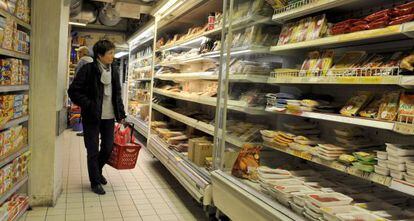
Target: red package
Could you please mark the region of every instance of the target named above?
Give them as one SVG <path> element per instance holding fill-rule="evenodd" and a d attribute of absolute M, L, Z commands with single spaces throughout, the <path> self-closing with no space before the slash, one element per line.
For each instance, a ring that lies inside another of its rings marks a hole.
<path fill-rule="evenodd" d="M 343 28 L 341 27 L 337 28 L 335 27 L 331 29 L 331 35 L 336 35 L 343 34 L 349 32 L 349 28 Z"/>
<path fill-rule="evenodd" d="M 387 15 L 385 16 L 384 16 L 376 20 L 369 22 L 372 23 L 381 22 L 385 21 L 390 22 L 388 21 L 392 18 L 388 15 Z"/>
<path fill-rule="evenodd" d="M 389 23 L 388 20 L 386 21 L 376 21 L 372 22 L 368 25 L 369 27 L 368 29 L 372 30 L 373 29 L 383 28 L 389 25 L 387 24 Z"/>
<path fill-rule="evenodd" d="M 396 17 L 401 17 L 399 16 L 407 15 L 413 13 L 414 7 L 410 7 L 412 8 L 395 9 L 392 13 L 393 16 Z"/>
<path fill-rule="evenodd" d="M 129 126 L 122 129 L 121 126 L 121 124 L 117 124 L 115 127 L 114 143 L 116 143 L 120 145 L 125 145 L 129 143 L 133 143 L 134 141 L 134 136 L 132 136 L 132 134 L 133 130 Z"/>
<path fill-rule="evenodd" d="M 401 24 L 414 20 L 414 14 L 408 14 L 410 15 L 406 15 L 394 18 L 392 20 L 389 24 L 390 25 L 396 25 Z"/>
<path fill-rule="evenodd" d="M 374 13 L 366 17 L 365 16 L 365 20 L 372 22 L 373 21 L 380 19 L 385 16 L 389 16 L 391 12 L 391 10 L 390 9 L 387 9 L 377 12 Z"/>
<path fill-rule="evenodd" d="M 360 26 L 355 26 L 350 29 L 351 32 L 355 32 L 369 29 L 369 25 L 358 25 Z"/>
<path fill-rule="evenodd" d="M 352 24 L 353 26 L 366 25 L 369 23 L 365 20 L 361 19 L 362 20 L 357 21 Z"/>
<path fill-rule="evenodd" d="M 395 10 L 399 10 L 403 9 L 412 8 L 414 7 L 414 1 L 409 3 L 408 3 L 401 5 L 400 5 L 396 7 L 395 6 Z"/>
<path fill-rule="evenodd" d="M 348 25 L 350 25 L 354 23 L 355 22 L 359 21 L 361 19 L 350 19 L 340 22 L 336 23 L 335 26 Z"/>

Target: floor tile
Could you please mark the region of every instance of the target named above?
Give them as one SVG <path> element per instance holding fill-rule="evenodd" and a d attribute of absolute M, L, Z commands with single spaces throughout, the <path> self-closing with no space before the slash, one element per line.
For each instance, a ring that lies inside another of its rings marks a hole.
<path fill-rule="evenodd" d="M 150 216 L 141 216 L 142 220 L 145 221 L 160 221 L 160 218 L 156 215 L 152 215 Z"/>
<path fill-rule="evenodd" d="M 46 217 L 46 221 L 65 221 L 65 215 L 49 215 Z"/>

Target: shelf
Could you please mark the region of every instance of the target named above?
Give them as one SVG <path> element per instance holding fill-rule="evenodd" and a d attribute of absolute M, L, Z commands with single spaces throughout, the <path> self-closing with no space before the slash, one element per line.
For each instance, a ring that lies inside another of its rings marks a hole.
<path fill-rule="evenodd" d="M 29 30 L 31 30 L 31 25 L 18 18 L 14 15 L 7 11 L 3 9 L 0 9 L 0 15 L 6 17 L 6 18 L 10 18 L 14 20 L 19 25 Z"/>
<path fill-rule="evenodd" d="M 2 204 L 8 199 L 28 181 L 28 177 L 26 174 L 26 176 L 16 183 L 14 184 L 13 188 L 8 191 L 2 195 L 0 197 L 0 204 Z"/>
<path fill-rule="evenodd" d="M 205 37 L 218 34 L 221 33 L 222 28 L 220 26 L 219 28 L 212 30 L 203 32 L 203 33 L 193 36 L 193 37 L 181 40 L 173 44 L 169 45 L 165 45 L 161 47 L 157 50 L 155 51 L 165 51 L 179 49 L 191 48 L 195 48 L 200 47 L 201 43 L 204 39 Z"/>
<path fill-rule="evenodd" d="M 191 95 L 183 93 L 171 92 L 156 88 L 154 88 L 153 91 L 154 93 L 172 98 L 177 99 L 203 104 L 216 107 L 217 103 L 217 98 L 215 97 L 211 97 L 195 95 Z M 233 100 L 229 100 L 228 103 L 228 109 L 246 113 L 254 115 L 259 115 L 266 114 L 266 113 L 263 108 L 250 107 L 245 103 L 247 102 Z"/>
<path fill-rule="evenodd" d="M 188 117 L 184 115 L 168 109 L 157 104 L 152 104 L 152 108 L 167 116 L 180 122 L 212 136 L 214 136 L 214 125 L 208 124 L 204 122 Z M 236 137 L 230 136 L 226 136 L 226 142 L 231 144 L 237 147 L 242 147 L 246 142 L 241 141 Z"/>
<path fill-rule="evenodd" d="M 184 115 L 168 109 L 160 105 L 156 104 L 152 104 L 152 108 L 169 117 L 176 120 L 181 122 L 189 126 L 208 134 L 212 136 L 214 135 L 214 126 L 198 120 L 188 117 Z"/>
<path fill-rule="evenodd" d="M 149 66 L 134 68 L 133 71 L 136 72 L 140 72 L 151 71 L 152 70 L 152 66 L 151 65 Z"/>
<path fill-rule="evenodd" d="M 396 76 L 342 76 L 338 77 L 334 76 L 324 76 L 296 77 L 292 76 L 292 77 L 287 76 L 275 77 L 269 77 L 267 83 L 272 84 L 339 84 L 346 84 L 353 85 L 357 84 L 368 85 L 399 85 L 403 87 L 408 87 L 414 85 L 414 76 L 405 76 L 400 75 Z"/>
<path fill-rule="evenodd" d="M 12 92 L 21 91 L 25 91 L 29 90 L 29 85 L 14 85 L 12 86 L 0 86 L 0 93 L 5 92 Z"/>
<path fill-rule="evenodd" d="M 250 220 L 253 216 L 255 221 L 279 220 L 290 221 L 306 221 L 306 219 L 292 211 L 275 200 L 254 188 L 246 184 L 224 172 L 218 170 L 212 172 L 213 193 L 215 206 L 232 220 L 238 220 L 245 221 Z"/>
<path fill-rule="evenodd" d="M 187 161 L 181 155 L 176 153 L 168 148 L 168 144 L 156 135 L 151 135 L 151 138 L 149 139 L 148 148 L 156 158 L 160 160 L 161 162 L 190 194 L 196 200 L 204 205 L 211 205 L 212 201 L 211 185 L 210 178 L 206 179 L 203 172 L 196 166 L 189 166 Z"/>
<path fill-rule="evenodd" d="M 153 79 L 149 78 L 142 78 L 138 79 L 132 79 L 129 81 L 150 81 Z"/>
<path fill-rule="evenodd" d="M 11 57 L 18 58 L 24 60 L 30 60 L 30 55 L 22 53 L 9 50 L 1 48 L 0 49 L 0 55 L 3 55 Z"/>
<path fill-rule="evenodd" d="M 155 78 L 165 80 L 196 80 L 200 79 L 205 80 L 216 80 L 218 79 L 218 75 L 213 72 L 194 72 L 190 73 L 181 73 L 163 74 L 159 74 L 155 75 Z"/>
<path fill-rule="evenodd" d="M 289 20 L 301 17 L 326 10 L 345 5 L 359 1 L 357 0 L 302 0 L 302 1 L 291 4 L 280 9 L 276 9 L 274 14 L 272 20 L 278 23 L 283 23 Z"/>
<path fill-rule="evenodd" d="M 165 66 L 180 65 L 192 63 L 198 63 L 209 62 L 213 62 L 216 60 L 209 58 L 207 58 L 202 55 L 199 55 L 199 56 L 184 58 L 186 59 L 177 59 L 170 61 L 166 62 L 162 62 L 156 65 L 157 66 Z"/>
<path fill-rule="evenodd" d="M 244 46 L 242 47 L 232 48 L 230 53 L 232 57 L 233 56 L 250 56 L 254 54 L 266 54 L 270 53 L 270 47 L 264 46 Z M 220 56 L 220 51 L 212 51 L 214 52 L 210 52 L 203 54 L 204 57 L 215 58 L 219 58 Z M 223 56 L 227 56 L 227 53 L 223 53 Z"/>
<path fill-rule="evenodd" d="M 8 128 L 19 125 L 21 123 L 23 123 L 29 120 L 29 116 L 25 116 L 23 117 L 19 117 L 21 118 L 14 119 L 6 123 L 4 126 L 0 127 L 0 130 L 8 129 Z"/>
<path fill-rule="evenodd" d="M 290 54 L 295 51 L 308 51 L 321 48 L 325 48 L 342 47 L 349 46 L 355 44 L 364 44 L 377 43 L 386 41 L 406 39 L 412 37 L 414 32 L 414 22 L 411 22 L 399 25 L 389 26 L 385 28 L 376 29 L 372 30 L 368 30 L 345 34 L 333 36 L 326 37 L 313 40 L 277 46 L 273 46 L 269 49 L 272 53 L 281 55 L 286 54 Z"/>
<path fill-rule="evenodd" d="M 274 145 L 270 144 L 266 144 L 266 141 L 263 145 L 266 147 L 288 154 L 311 162 L 333 169 L 365 180 L 370 181 L 375 183 L 389 188 L 409 195 L 414 196 L 414 184 L 409 183 L 405 181 L 394 179 L 388 176 L 384 176 L 373 172 L 371 173 L 360 171 L 353 167 L 348 167 L 336 161 L 326 161 L 319 158 L 311 155 L 312 154 L 306 152 L 288 149 Z"/>
<path fill-rule="evenodd" d="M 12 161 L 16 158 L 23 154 L 24 153 L 28 151 L 29 151 L 29 147 L 27 146 L 23 148 L 21 148 L 21 149 L 8 154 L 8 155 L 1 158 L 0 159 L 0 168 L 4 166 Z"/>
<path fill-rule="evenodd" d="M 369 118 L 355 117 L 351 117 L 345 116 L 338 114 L 325 113 L 311 112 L 304 111 L 300 113 L 290 113 L 285 111 L 281 112 L 277 111 L 267 111 L 275 114 L 280 114 L 294 116 L 309 118 L 334 122 L 349 124 L 380 129 L 393 131 L 399 133 L 409 135 L 414 135 L 413 129 L 414 129 L 414 124 L 405 124 L 397 122 L 389 121 L 385 121 L 377 120 Z M 398 125 L 403 125 L 410 128 L 399 128 Z M 412 128 L 411 130 L 408 129 Z"/>
<path fill-rule="evenodd" d="M 135 129 L 142 135 L 146 138 L 148 138 L 148 123 L 143 121 L 140 119 L 136 117 L 132 116 L 128 116 L 127 121 L 133 124 Z"/>

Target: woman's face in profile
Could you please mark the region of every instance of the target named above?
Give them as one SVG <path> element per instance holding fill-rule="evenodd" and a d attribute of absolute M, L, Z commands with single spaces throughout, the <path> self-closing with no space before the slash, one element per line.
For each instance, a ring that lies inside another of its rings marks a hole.
<path fill-rule="evenodd" d="M 99 58 L 101 62 L 108 65 L 113 63 L 115 51 L 116 50 L 112 49 L 108 51 L 107 51 L 104 56 L 101 56 L 100 54 Z"/>

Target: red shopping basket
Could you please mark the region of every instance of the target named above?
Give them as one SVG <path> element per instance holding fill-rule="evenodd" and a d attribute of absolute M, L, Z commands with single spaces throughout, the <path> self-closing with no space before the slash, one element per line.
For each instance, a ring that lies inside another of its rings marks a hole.
<path fill-rule="evenodd" d="M 130 127 L 128 127 L 124 130 L 120 130 L 120 125 L 117 125 L 115 129 L 115 140 L 113 149 L 110 157 L 108 163 L 110 165 L 116 169 L 120 170 L 123 169 L 131 169 L 135 168 L 141 146 L 138 142 L 136 142 L 132 134 L 134 130 Z M 130 136 L 126 136 L 126 134 L 130 134 Z"/>

